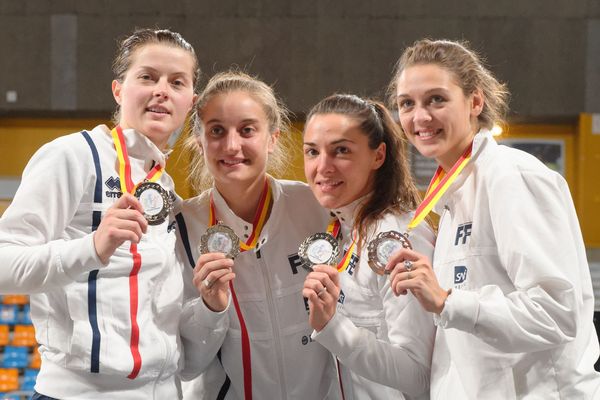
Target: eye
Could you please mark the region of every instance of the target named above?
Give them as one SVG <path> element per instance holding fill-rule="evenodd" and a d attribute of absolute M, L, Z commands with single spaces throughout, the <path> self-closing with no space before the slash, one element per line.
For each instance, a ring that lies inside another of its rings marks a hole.
<path fill-rule="evenodd" d="M 255 127 L 251 125 L 248 125 L 241 128 L 241 133 L 246 136 L 249 136 L 256 132 L 256 128 Z"/>
<path fill-rule="evenodd" d="M 431 95 L 430 102 L 433 104 L 440 104 L 445 102 L 446 100 L 443 96 L 439 95 L 433 95 L 432 97 Z"/>
<path fill-rule="evenodd" d="M 318 155 L 319 154 L 317 150 L 311 147 L 306 147 L 304 150 L 304 155 L 307 157 L 314 157 Z"/>
<path fill-rule="evenodd" d="M 411 108 L 414 104 L 415 103 L 411 100 L 409 99 L 403 99 L 398 101 L 398 106 L 400 110 L 403 110 Z"/>
<path fill-rule="evenodd" d="M 153 78 L 150 74 L 146 73 L 144 73 L 139 76 L 139 78 L 140 80 L 149 81 L 153 79 Z"/>
<path fill-rule="evenodd" d="M 339 146 L 335 148 L 335 154 L 348 154 L 350 153 L 350 149 L 348 147 L 344 146 Z"/>
<path fill-rule="evenodd" d="M 224 130 L 221 126 L 217 125 L 214 125 L 208 129 L 208 133 L 212 136 L 219 136 L 223 135 L 224 131 Z"/>
<path fill-rule="evenodd" d="M 172 82 L 172 84 L 175 86 L 185 86 L 185 82 L 181 79 L 177 79 Z"/>

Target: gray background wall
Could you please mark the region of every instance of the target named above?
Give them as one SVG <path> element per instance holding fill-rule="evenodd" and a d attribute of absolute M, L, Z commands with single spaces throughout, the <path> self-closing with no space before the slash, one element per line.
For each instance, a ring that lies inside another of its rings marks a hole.
<path fill-rule="evenodd" d="M 337 90 L 371 96 L 381 94 L 388 82 L 395 62 L 404 47 L 420 37 L 467 39 L 487 58 L 489 66 L 509 87 L 512 93 L 513 120 L 538 121 L 574 120 L 581 111 L 600 113 L 600 0 L 383 0 L 379 1 L 359 0 L 188 0 L 182 1 L 144 0 L 0 0 L 0 115 L 34 115 L 51 111 L 80 115 L 110 112 L 115 107 L 110 91 L 110 65 L 118 39 L 136 27 L 159 26 L 178 30 L 194 45 L 200 58 L 204 80 L 213 73 L 235 64 L 273 84 L 293 111 L 302 113 L 321 98 Z M 6 91 L 17 91 L 17 102 L 7 102 Z"/>

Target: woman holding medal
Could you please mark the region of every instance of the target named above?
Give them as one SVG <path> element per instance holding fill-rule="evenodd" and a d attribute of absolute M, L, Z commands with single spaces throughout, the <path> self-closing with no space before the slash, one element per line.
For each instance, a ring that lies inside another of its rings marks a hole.
<path fill-rule="evenodd" d="M 206 373 L 184 386 L 184 399 L 339 399 L 340 395 L 333 358 L 327 350 L 311 340 L 306 305 L 301 293 L 306 272 L 302 269 L 297 255 L 298 245 L 305 237 L 321 229 L 328 219 L 328 213 L 320 208 L 305 183 L 275 179 L 267 174 L 267 168 L 277 171 L 285 162 L 283 150 L 277 144 L 288 127 L 287 115 L 270 86 L 241 72 L 219 73 L 211 79 L 197 101 L 194 135 L 189 143 L 193 154 L 191 178 L 197 187 L 212 183 L 212 187 L 195 198 L 185 201 L 178 217 L 182 245 L 179 253 L 188 261 L 189 281 L 195 283 L 190 294 L 197 296 L 214 312 L 215 320 L 226 318 L 228 327 L 219 355 Z M 202 360 L 186 350 L 186 365 Z M 188 380 L 194 376 L 181 376 Z"/>
<path fill-rule="evenodd" d="M 42 359 L 41 369 L 36 382 L 34 399 L 69 398 L 101 399 L 112 398 L 143 399 L 173 399 L 179 397 L 176 376 L 180 356 L 179 327 L 183 298 L 182 269 L 175 256 L 175 233 L 171 227 L 174 220 L 170 213 L 173 194 L 173 181 L 164 171 L 170 136 L 182 127 L 194 101 L 194 89 L 198 79 L 198 63 L 193 47 L 178 34 L 167 30 L 140 29 L 121 42 L 113 66 L 115 79 L 112 83 L 112 91 L 118 107 L 113 131 L 103 125 L 59 138 L 43 146 L 31 159 L 12 203 L 0 221 L 0 292 L 5 293 L 30 293 L 31 314 Z"/>
<path fill-rule="evenodd" d="M 311 337 L 330 350 L 339 360 L 338 366 L 345 399 L 377 399 L 404 398 L 403 393 L 413 398 L 426 394 L 429 386 L 430 361 L 435 331 L 431 317 L 424 313 L 413 296 L 395 297 L 388 277 L 383 273 L 389 254 L 404 246 L 411 246 L 420 253 L 431 254 L 433 250 L 434 234 L 427 224 L 421 224 L 406 235 L 408 226 L 419 197 L 411 177 L 405 155 L 405 143 L 399 130 L 385 107 L 380 103 L 350 95 L 333 95 L 321 101 L 309 113 L 304 132 L 304 163 L 307 180 L 320 205 L 330 210 L 333 218 L 328 229 L 330 235 L 318 234 L 308 238 L 301 246 L 301 253 L 306 262 L 314 265 L 304 284 L 303 295 L 308 298 L 310 309 L 310 322 L 315 331 Z M 322 256 L 318 250 L 327 247 L 321 242 L 326 235 L 331 238 L 330 248 L 336 249 L 340 245 L 341 262 L 333 261 L 338 266 L 322 265 L 327 256 Z"/>
<path fill-rule="evenodd" d="M 412 293 L 433 316 L 438 326 L 432 363 L 431 399 L 506 399 L 527 398 L 595 399 L 600 397 L 600 380 L 593 366 L 598 357 L 598 342 L 592 321 L 594 299 L 585 250 L 569 190 L 563 178 L 525 152 L 497 145 L 489 131 L 505 112 L 507 91 L 483 65 L 478 56 L 464 44 L 459 42 L 422 40 L 405 50 L 398 63 L 390 89 L 403 131 L 421 154 L 435 159 L 440 166 L 418 211 L 426 214 L 432 207 L 441 217 L 433 260 L 415 249 L 404 249 L 394 255 L 386 268 L 392 269 L 392 286 L 397 294 Z"/>

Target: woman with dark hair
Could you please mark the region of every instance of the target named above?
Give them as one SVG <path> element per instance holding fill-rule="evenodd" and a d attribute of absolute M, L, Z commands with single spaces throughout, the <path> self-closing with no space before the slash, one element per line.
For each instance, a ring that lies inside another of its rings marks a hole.
<path fill-rule="evenodd" d="M 425 254 L 432 254 L 434 234 L 427 224 L 421 224 L 410 231 L 407 238 L 408 226 L 420 198 L 411 177 L 406 158 L 405 141 L 387 109 L 380 103 L 350 95 L 333 95 L 319 102 L 309 113 L 304 132 L 304 162 L 307 181 L 321 206 L 331 211 L 332 219 L 330 227 L 339 226 L 338 243 L 346 251 L 336 267 L 317 263 L 305 281 L 303 295 L 308 298 L 313 339 L 331 351 L 339 360 L 338 367 L 345 399 L 379 399 L 404 398 L 403 392 L 413 398 L 426 393 L 429 387 L 430 362 L 435 331 L 432 320 L 420 307 L 414 296 L 395 297 L 391 289 L 389 277 L 384 274 L 382 260 L 394 249 L 392 240 L 382 238 L 387 234 L 396 235 L 397 244 L 404 243 Z M 332 234 L 337 228 L 328 228 Z"/>

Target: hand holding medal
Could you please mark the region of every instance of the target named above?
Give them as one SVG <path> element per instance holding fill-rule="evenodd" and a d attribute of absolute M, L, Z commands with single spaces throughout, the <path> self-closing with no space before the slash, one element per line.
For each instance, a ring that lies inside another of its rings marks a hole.
<path fill-rule="evenodd" d="M 385 269 L 392 255 L 402 248 L 412 249 L 412 245 L 408 239 L 408 234 L 404 234 L 394 231 L 390 231 L 386 232 L 381 232 L 367 245 L 368 257 L 368 263 L 372 270 L 379 275 L 390 274 L 391 271 Z"/>

